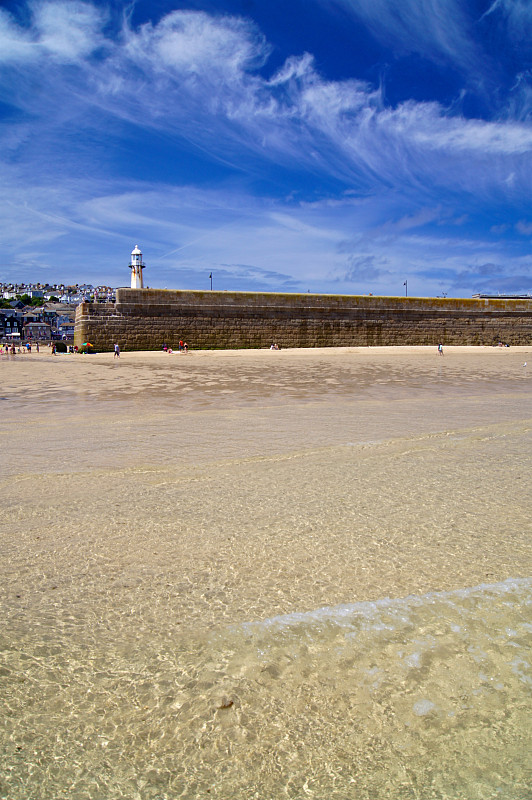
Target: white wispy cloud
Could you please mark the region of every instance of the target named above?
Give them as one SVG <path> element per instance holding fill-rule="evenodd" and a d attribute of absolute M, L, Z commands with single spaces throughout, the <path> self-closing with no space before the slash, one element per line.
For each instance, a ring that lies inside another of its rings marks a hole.
<path fill-rule="evenodd" d="M 510 33 L 514 41 L 521 41 L 530 46 L 530 40 L 532 36 L 532 6 L 528 0 L 495 0 L 484 14 L 483 17 L 493 16 L 498 13 L 506 23 Z"/>
<path fill-rule="evenodd" d="M 520 233 L 526 236 L 532 236 L 532 222 L 528 222 L 524 220 L 519 220 L 516 224 L 516 230 Z"/>
<path fill-rule="evenodd" d="M 532 4 L 527 0 L 495 0 L 483 14 L 474 4 L 454 0 L 378 0 L 317 0 L 322 6 L 340 9 L 355 21 L 369 29 L 377 41 L 391 48 L 398 58 L 412 54 L 416 54 L 442 68 L 450 68 L 462 74 L 465 86 L 456 101 L 459 106 L 468 93 L 480 93 L 485 103 L 491 107 L 494 116 L 528 120 L 532 112 L 532 92 L 530 62 L 530 42 L 532 38 Z M 500 86 L 501 54 L 504 60 L 506 47 L 512 51 L 512 57 L 505 65 L 514 84 L 509 94 L 499 92 Z"/>
<path fill-rule="evenodd" d="M 92 4 L 80 2 L 76 0 L 50 0 L 44 3 L 36 2 L 30 6 L 31 12 L 31 25 L 27 27 L 16 24 L 12 17 L 4 10 L 0 9 L 0 64 L 34 62 L 46 58 L 65 63 L 70 63 L 82 60 L 104 44 L 102 29 L 106 16 L 102 9 Z"/>
<path fill-rule="evenodd" d="M 202 12 L 174 12 L 155 24 L 147 24 L 135 31 L 126 27 L 120 39 L 106 42 L 107 58 L 85 59 L 85 70 L 74 86 L 65 82 L 65 77 L 47 76 L 45 65 L 40 79 L 46 88 L 57 93 L 55 106 L 65 109 L 60 115 L 92 105 L 111 117 L 186 138 L 204 151 L 235 165 L 257 158 L 329 175 L 363 188 L 369 184 L 404 185 L 408 182 L 460 187 L 474 191 L 479 178 L 484 188 L 507 181 L 509 174 L 521 174 L 516 158 L 532 152 L 532 129 L 519 122 L 489 122 L 451 117 L 435 103 L 404 103 L 393 109 L 384 107 L 379 90 L 357 81 L 327 81 L 319 75 L 310 56 L 291 59 L 268 80 L 255 70 L 267 60 L 269 47 L 251 22 L 232 17 L 210 17 Z M 35 40 L 59 56 L 79 59 L 89 55 L 90 48 L 103 43 L 103 16 L 86 4 L 45 3 L 34 11 Z M 10 22 L 7 28 L 17 43 L 28 37 Z M 51 33 L 53 14 L 60 20 L 55 33 Z M 491 170 L 485 170 L 487 157 L 491 160 Z M 523 190 L 518 178 L 514 190 Z"/>
<path fill-rule="evenodd" d="M 357 81 L 326 81 L 320 76 L 308 55 L 291 59 L 268 81 L 249 71 L 248 66 L 254 59 L 265 58 L 267 48 L 243 22 L 236 26 L 231 21 L 229 43 L 229 69 L 225 64 L 223 49 L 215 46 L 207 59 L 208 70 L 200 70 L 201 58 L 192 57 L 193 80 L 175 81 L 172 59 L 164 78 L 170 82 L 165 91 L 154 94 L 166 109 L 154 107 L 153 95 L 145 97 L 135 90 L 135 101 L 151 112 L 153 121 L 162 122 L 210 147 L 212 143 L 207 117 L 214 121 L 219 152 L 231 160 L 238 151 L 245 160 L 245 152 L 285 164 L 299 164 L 302 168 L 331 174 L 344 181 L 379 182 L 395 185 L 410 180 L 452 186 L 458 180 L 466 190 L 469 183 L 472 190 L 481 173 L 484 186 L 518 171 L 511 159 L 532 151 L 532 132 L 529 126 L 515 122 L 490 122 L 452 117 L 435 103 L 404 103 L 394 109 L 384 108 L 379 90 Z M 148 36 L 158 41 L 161 34 L 156 27 L 142 30 L 143 46 L 148 51 L 156 50 Z M 204 15 L 186 14 L 186 24 L 195 30 L 205 25 Z M 223 89 L 212 92 L 212 73 L 223 77 Z M 221 39 L 225 37 L 228 21 L 211 20 L 209 26 L 222 26 Z M 153 74 L 145 85 L 146 96 L 161 77 Z M 486 159 L 501 158 L 489 171 L 485 171 Z M 172 28 L 174 32 L 180 12 L 172 14 Z M 135 48 L 134 35 L 130 33 L 128 46 Z M 179 61 L 181 75 L 185 62 Z M 453 156 L 458 168 L 453 171 Z"/>
<path fill-rule="evenodd" d="M 399 3 L 394 0 L 322 0 L 323 5 L 340 6 L 365 24 L 377 39 L 392 47 L 399 53 L 417 53 L 431 60 L 444 60 L 467 72 L 476 71 L 481 60 L 481 54 L 472 35 L 472 23 L 465 13 L 464 4 L 458 0 L 403 0 Z"/>
<path fill-rule="evenodd" d="M 131 183 L 126 192 L 118 192 L 118 186 L 86 180 L 68 195 L 64 191 L 54 196 L 41 189 L 27 205 L 22 193 L 11 202 L 19 205 L 6 215 L 6 203 L 0 200 L 0 236 L 4 242 L 15 236 L 20 244 L 12 266 L 21 277 L 23 263 L 29 272 L 44 269 L 58 279 L 70 280 L 73 268 L 82 269 L 85 280 L 127 284 L 126 260 L 133 243 L 140 240 L 147 263 L 146 284 L 200 288 L 209 271 L 215 270 L 217 288 L 254 288 L 258 290 L 289 290 L 401 294 L 403 280 L 408 277 L 410 294 L 437 294 L 443 290 L 460 294 L 492 289 L 498 292 L 511 284 L 521 291 L 532 278 L 531 260 L 517 254 L 510 258 L 502 245 L 482 239 L 423 233 L 428 228 L 448 222 L 447 234 L 454 225 L 443 209 L 429 208 L 401 216 L 402 201 L 397 197 L 385 208 L 378 197 L 354 204 L 350 198 L 331 209 L 327 202 L 302 205 L 256 198 L 242 190 L 201 190 L 192 186 L 175 187 Z M 488 276 L 482 265 L 496 265 Z M 95 254 L 94 242 L 106 243 Z M 522 235 L 527 233 L 527 223 L 522 223 Z M 57 246 L 64 239 L 65 249 Z"/>
<path fill-rule="evenodd" d="M 144 62 L 149 62 L 154 70 L 169 68 L 181 76 L 202 76 L 203 80 L 219 83 L 225 80 L 238 79 L 241 73 L 261 66 L 267 57 L 270 49 L 262 35 L 249 21 L 230 16 L 212 17 L 202 11 L 175 11 L 168 14 L 156 25 L 149 23 L 142 25 L 138 31 L 127 30 L 125 52 L 135 61 L 142 52 Z"/>

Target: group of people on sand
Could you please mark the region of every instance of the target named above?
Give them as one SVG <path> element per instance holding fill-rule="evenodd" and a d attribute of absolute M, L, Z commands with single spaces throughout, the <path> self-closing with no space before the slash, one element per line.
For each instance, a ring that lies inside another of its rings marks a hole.
<path fill-rule="evenodd" d="M 180 338 L 178 345 L 178 352 L 183 353 L 188 353 L 188 344 L 181 339 Z M 164 342 L 162 349 L 165 353 L 171 354 L 174 352 L 172 348 L 167 346 Z"/>
<path fill-rule="evenodd" d="M 23 344 L 7 343 L 4 344 L 0 343 L 0 355 L 11 355 L 27 353 L 32 353 L 34 349 L 39 354 L 41 350 L 41 345 L 46 343 L 37 341 L 31 342 L 29 341 Z M 78 353 L 79 349 L 77 345 L 67 345 L 61 341 L 58 345 L 54 340 L 47 343 L 50 354 L 55 355 L 59 352 L 63 352 L 73 354 Z"/>
<path fill-rule="evenodd" d="M 22 346 L 22 351 L 23 353 L 25 348 L 26 352 L 31 353 L 32 351 L 32 342 L 27 342 L 26 344 Z M 37 340 L 35 347 L 36 347 L 36 351 L 39 352 L 39 343 Z"/>
<path fill-rule="evenodd" d="M 19 353 L 25 353 L 23 352 L 32 353 L 32 343 L 28 342 L 22 345 L 18 343 L 17 347 L 13 341 L 12 343 L 0 344 L 0 354 L 14 355 L 18 352 Z M 35 345 L 36 352 L 40 352 L 39 342 L 37 341 Z"/>

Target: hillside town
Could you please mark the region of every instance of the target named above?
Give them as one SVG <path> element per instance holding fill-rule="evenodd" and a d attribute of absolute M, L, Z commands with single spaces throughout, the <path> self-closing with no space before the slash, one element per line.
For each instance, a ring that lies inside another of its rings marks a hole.
<path fill-rule="evenodd" d="M 75 309 L 82 302 L 114 302 L 116 289 L 108 286 L 93 286 L 89 284 L 76 285 L 29 283 L 0 283 L 0 342 L 18 345 L 23 343 L 60 341 L 72 342 L 74 337 Z"/>

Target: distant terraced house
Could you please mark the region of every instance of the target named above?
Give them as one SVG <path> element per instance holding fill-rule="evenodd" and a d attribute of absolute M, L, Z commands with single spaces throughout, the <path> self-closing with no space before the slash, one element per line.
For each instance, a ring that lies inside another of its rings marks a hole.
<path fill-rule="evenodd" d="M 15 339 L 21 339 L 23 335 L 23 317 L 21 313 L 13 309 L 0 309 L 0 336 L 4 342 Z"/>
<path fill-rule="evenodd" d="M 51 339 L 51 329 L 49 324 L 42 322 L 31 322 L 24 325 L 24 338 L 29 341 L 45 340 L 48 341 Z"/>
<path fill-rule="evenodd" d="M 64 339 L 73 339 L 75 326 L 74 321 L 70 320 L 61 323 L 58 319 L 57 328 L 57 337 Z"/>

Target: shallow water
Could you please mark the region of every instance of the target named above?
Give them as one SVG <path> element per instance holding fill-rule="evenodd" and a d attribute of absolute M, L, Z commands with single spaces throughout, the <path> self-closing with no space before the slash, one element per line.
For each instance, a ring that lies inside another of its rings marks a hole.
<path fill-rule="evenodd" d="M 356 365 L 346 357 L 293 359 L 283 351 L 282 369 L 253 356 L 178 361 L 180 376 L 150 363 L 61 361 L 28 362 L 2 375 L 2 530 L 0 676 L 3 709 L 0 797 L 11 800 L 147 798 L 409 798 L 530 800 L 532 663 L 530 466 L 532 405 L 520 358 L 492 360 L 391 358 Z"/>
<path fill-rule="evenodd" d="M 14 682 L 5 699 L 5 756 L 10 766 L 4 792 L 8 797 L 145 798 L 199 797 L 430 798 L 530 798 L 531 581 L 516 580 L 467 590 L 336 607 L 226 627 L 201 636 L 165 637 L 163 631 L 154 632 L 153 642 L 109 640 L 109 631 L 97 641 L 77 640 L 74 625 L 55 630 L 53 637 L 33 633 L 11 660 Z"/>

